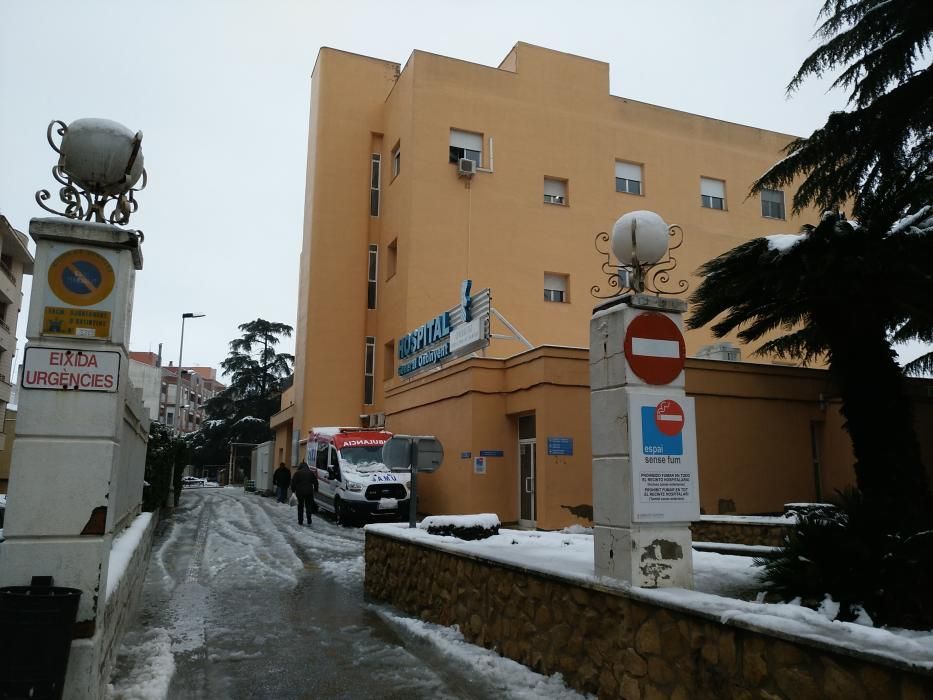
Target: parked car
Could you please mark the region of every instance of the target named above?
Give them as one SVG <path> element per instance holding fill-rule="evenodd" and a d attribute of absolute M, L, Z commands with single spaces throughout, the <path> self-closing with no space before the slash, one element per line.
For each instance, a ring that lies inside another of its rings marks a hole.
<path fill-rule="evenodd" d="M 307 461 L 310 467 L 317 470 L 319 488 L 313 497 L 320 508 L 333 512 L 338 523 L 384 520 L 404 520 L 408 518 L 410 476 L 408 472 L 394 472 L 382 462 L 382 447 L 393 435 L 386 431 L 355 428 L 314 428 L 308 440 Z"/>
<path fill-rule="evenodd" d="M 182 487 L 201 487 L 207 484 L 206 479 L 190 476 L 184 476 L 182 479 Z"/>

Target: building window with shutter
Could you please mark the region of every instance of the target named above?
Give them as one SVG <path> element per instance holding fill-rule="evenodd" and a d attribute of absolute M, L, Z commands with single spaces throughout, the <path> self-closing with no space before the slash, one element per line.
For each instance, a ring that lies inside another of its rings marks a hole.
<path fill-rule="evenodd" d="M 381 170 L 381 155 L 373 153 L 371 163 L 371 188 L 370 211 L 370 215 L 374 217 L 379 217 L 379 202 Z"/>
<path fill-rule="evenodd" d="M 364 386 L 364 405 L 372 405 L 374 401 L 374 377 L 375 373 L 374 368 L 375 342 L 375 337 L 367 336 L 365 342 Z"/>
<path fill-rule="evenodd" d="M 768 218 L 781 219 L 785 219 L 784 193 L 779 190 L 763 189 L 761 192 L 762 216 Z"/>
<path fill-rule="evenodd" d="M 568 204 L 567 191 L 567 181 L 563 180 L 548 178 L 544 178 L 544 203 L 564 206 Z"/>
<path fill-rule="evenodd" d="M 563 274 L 551 273 L 544 273 L 544 300 L 547 302 L 567 303 L 569 301 L 568 294 L 568 276 Z"/>
<path fill-rule="evenodd" d="M 368 271 L 367 308 L 371 310 L 376 309 L 377 297 L 377 279 L 378 257 L 378 245 L 369 245 Z"/>
<path fill-rule="evenodd" d="M 642 181 L 643 183 L 642 166 L 637 164 L 621 161 L 616 161 L 615 166 L 615 182 L 616 192 L 628 193 L 639 195 L 643 194 Z"/>
<path fill-rule="evenodd" d="M 476 164 L 476 168 L 482 167 L 482 152 L 483 136 L 480 134 L 450 129 L 449 156 L 449 162 L 456 164 L 461 158 L 471 160 Z"/>
<path fill-rule="evenodd" d="M 725 210 L 725 182 L 721 180 L 701 177 L 701 207 L 720 210 Z"/>
<path fill-rule="evenodd" d="M 393 148 L 392 153 L 391 162 L 392 160 L 392 174 L 393 178 L 397 177 L 400 172 L 400 143 L 397 143 L 395 147 Z"/>

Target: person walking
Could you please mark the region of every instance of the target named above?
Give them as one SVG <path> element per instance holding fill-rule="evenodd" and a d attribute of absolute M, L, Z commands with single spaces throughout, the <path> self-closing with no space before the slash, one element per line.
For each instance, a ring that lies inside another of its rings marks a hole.
<path fill-rule="evenodd" d="M 292 476 L 290 470 L 282 461 L 279 466 L 274 473 L 273 478 L 273 484 L 275 488 L 276 500 L 281 503 L 286 503 L 288 498 L 288 489 L 290 485 Z"/>
<path fill-rule="evenodd" d="M 309 526 L 311 524 L 312 512 L 314 503 L 313 498 L 314 491 L 318 490 L 318 478 L 316 472 L 309 469 L 308 464 L 302 460 L 291 480 L 291 488 L 297 499 L 298 519 L 299 525 L 303 525 L 305 512 L 307 510 L 307 520 Z"/>

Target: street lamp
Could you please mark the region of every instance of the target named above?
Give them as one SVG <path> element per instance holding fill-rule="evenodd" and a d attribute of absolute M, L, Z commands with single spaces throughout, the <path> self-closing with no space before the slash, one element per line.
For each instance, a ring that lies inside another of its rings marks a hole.
<path fill-rule="evenodd" d="M 188 312 L 182 314 L 181 336 L 178 364 L 176 378 L 176 410 L 175 419 L 177 427 L 177 434 L 181 434 L 183 424 L 181 420 L 181 396 L 182 364 L 185 320 L 189 318 L 200 318 L 205 316 L 205 314 Z"/>

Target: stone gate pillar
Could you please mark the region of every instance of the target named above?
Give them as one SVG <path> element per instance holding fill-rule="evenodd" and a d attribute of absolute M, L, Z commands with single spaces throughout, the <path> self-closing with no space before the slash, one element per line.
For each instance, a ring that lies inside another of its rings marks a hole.
<path fill-rule="evenodd" d="M 643 294 L 630 294 L 595 307 L 590 327 L 590 362 L 595 568 L 596 574 L 628 581 L 639 587 L 674 586 L 692 588 L 693 577 L 690 522 L 699 519 L 694 401 L 684 395 L 684 371 L 685 349 L 681 330 L 685 301 Z"/>
<path fill-rule="evenodd" d="M 31 219 L 29 231 L 37 247 L 27 327 L 27 342 L 21 366 L 16 434 L 13 448 L 4 541 L 0 547 L 0 586 L 29 585 L 33 576 L 53 576 L 55 585 L 82 590 L 64 692 L 64 698 L 101 698 L 113 651 L 115 621 L 105 617 L 112 538 L 140 512 L 149 424 L 138 394 L 128 380 L 128 357 L 136 270 L 142 269 L 141 233 L 121 227 L 135 209 L 132 186 L 144 175 L 139 144 L 142 137 L 111 121 L 91 119 L 75 121 L 69 126 L 55 121 L 49 128 L 49 143 L 62 156 L 52 173 L 61 184 L 66 216 Z M 64 137 L 60 149 L 51 140 L 55 126 Z M 36 196 L 41 207 L 52 210 L 42 203 L 51 197 L 45 190 Z M 108 217 L 102 210 L 107 203 L 117 207 Z"/>

